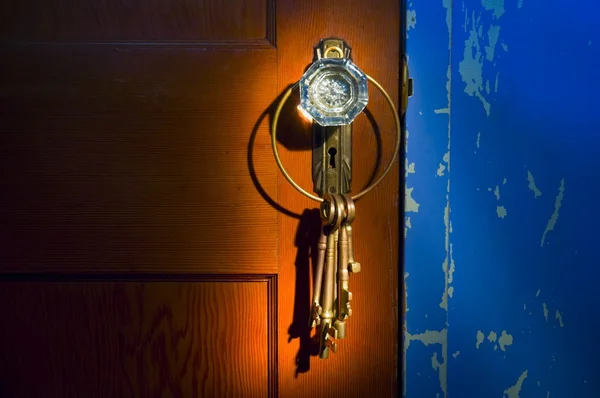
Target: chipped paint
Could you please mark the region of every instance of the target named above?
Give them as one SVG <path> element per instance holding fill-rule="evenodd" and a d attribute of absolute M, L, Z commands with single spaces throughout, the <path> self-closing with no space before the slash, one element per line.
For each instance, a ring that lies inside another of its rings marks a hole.
<path fill-rule="evenodd" d="M 417 213 L 420 205 L 412 196 L 414 188 L 410 188 L 405 184 L 405 213 L 413 212 Z M 416 169 L 415 162 L 409 162 L 407 155 L 405 158 L 405 177 L 408 177 L 409 174 L 414 174 Z M 407 129 L 405 132 L 405 153 L 408 154 L 408 141 L 409 133 Z M 405 227 L 406 228 L 410 228 L 410 222 L 408 226 L 405 223 Z"/>
<path fill-rule="evenodd" d="M 486 59 L 491 62 L 494 58 L 494 54 L 496 46 L 498 41 L 500 30 L 500 26 L 495 25 L 491 25 L 488 29 L 487 33 L 489 45 L 485 46 Z M 487 91 L 489 92 L 489 88 Z"/>
<path fill-rule="evenodd" d="M 459 72 L 465 85 L 464 92 L 471 96 L 475 96 L 481 101 L 487 116 L 490 114 L 490 104 L 484 97 L 482 93 L 483 87 L 483 60 L 478 37 L 479 21 L 480 17 L 476 18 L 473 11 L 472 24 L 469 37 L 465 41 L 465 47 L 463 56 L 463 60 L 459 62 Z"/>
<path fill-rule="evenodd" d="M 557 221 L 559 217 L 559 211 L 562 205 L 564 195 L 565 187 L 565 182 L 564 177 L 561 181 L 558 194 L 555 200 L 555 207 L 553 213 L 549 219 L 545 230 L 542 236 L 541 241 L 540 247 L 543 247 L 545 243 L 547 234 L 554 229 Z"/>
<path fill-rule="evenodd" d="M 496 211 L 498 218 L 500 218 L 502 219 L 506 217 L 507 213 L 507 211 L 504 206 L 497 206 Z"/>
<path fill-rule="evenodd" d="M 539 40 L 545 36 L 541 19 L 549 7 L 527 5 L 526 13 L 518 13 L 524 1 L 475 0 L 458 3 L 445 0 L 449 36 L 453 25 L 455 36 L 446 66 L 444 32 L 440 32 L 443 16 L 439 6 L 418 6 L 420 30 L 409 29 L 421 73 L 415 77 L 432 83 L 417 88 L 417 108 L 410 115 L 419 127 L 420 143 L 418 185 L 413 182 L 414 164 L 404 163 L 411 188 L 408 195 L 424 206 L 405 218 L 405 237 L 412 224 L 408 255 L 411 269 L 419 279 L 411 280 L 411 288 L 420 290 L 421 303 L 412 302 L 411 329 L 405 326 L 406 345 L 414 346 L 409 353 L 409 396 L 452 396 L 503 396 L 511 398 L 533 394 L 550 396 L 550 385 L 554 396 L 591 396 L 595 386 L 591 370 L 565 356 L 570 343 L 580 329 L 578 307 L 572 307 L 571 297 L 590 298 L 577 296 L 583 284 L 576 276 L 553 270 L 556 263 L 576 266 L 594 257 L 587 244 L 594 236 L 583 230 L 569 230 L 577 218 L 594 215 L 597 208 L 577 197 L 592 187 L 585 165 L 597 169 L 593 163 L 572 161 L 569 156 L 591 153 L 576 150 L 583 139 L 591 140 L 594 134 L 564 136 L 569 119 L 548 117 L 560 102 L 548 92 L 545 75 L 558 55 L 549 56 Z M 577 36 L 569 42 L 577 56 L 592 62 L 596 46 L 586 47 L 590 33 L 575 29 Z M 442 72 L 452 70 L 445 83 L 454 82 L 454 109 L 441 98 Z M 571 181 L 570 192 L 565 203 L 563 187 L 559 210 L 556 190 L 562 177 Z M 477 374 L 478 366 L 494 370 L 495 378 L 475 377 L 463 380 L 462 375 Z M 448 161 L 439 159 L 445 152 L 445 118 L 454 119 L 448 126 Z M 570 72 L 567 84 L 585 81 L 561 62 Z M 594 117 L 577 102 L 579 120 Z M 534 87 L 539 104 L 528 100 L 530 93 L 522 87 Z M 425 37 L 425 23 L 438 24 L 430 37 Z M 587 394 L 575 386 L 587 378 L 590 382 Z M 461 267 L 453 284 L 454 254 Z M 460 350 L 462 357 L 447 368 L 445 354 L 457 359 Z M 581 214 L 571 213 L 571 203 L 581 204 Z M 454 175 L 450 175 L 449 156 L 455 156 Z M 504 293 L 511 292 L 508 300 L 493 300 Z M 496 209 L 497 224 L 487 225 Z M 442 218 L 445 232 L 443 253 L 441 240 Z M 560 159 L 556 165 L 548 168 L 548 159 Z M 440 286 L 440 263 L 445 280 L 444 287 Z M 560 17 L 575 18 L 580 9 Z M 573 110 L 578 97 L 564 106 Z M 476 336 L 475 356 L 469 345 Z M 545 247 L 549 250 L 537 250 L 538 238 Z M 532 380 L 526 384 L 528 370 L 532 370 Z M 455 131 L 450 152 L 450 130 Z M 452 233 L 452 222 L 457 226 L 457 234 Z M 441 392 L 433 380 L 439 378 Z M 570 328 L 561 329 L 565 319 Z M 561 53 L 558 42 L 552 48 Z M 489 194 L 481 195 L 489 185 Z M 503 85 L 500 91 L 500 73 Z"/>
<path fill-rule="evenodd" d="M 407 19 L 406 24 L 406 28 L 407 32 L 415 28 L 417 20 L 416 17 L 416 10 L 412 9 L 410 9 L 406 11 L 406 17 Z"/>
<path fill-rule="evenodd" d="M 444 172 L 446 168 L 446 166 L 441 163 L 440 162 L 437 170 L 436 175 L 436 176 L 440 177 L 444 175 Z"/>
<path fill-rule="evenodd" d="M 513 344 L 513 335 L 509 334 L 505 332 L 507 331 L 503 330 L 500 337 L 498 341 L 499 346 L 502 351 L 506 351 L 506 347 L 507 347 Z"/>
<path fill-rule="evenodd" d="M 512 386 L 505 390 L 504 391 L 504 396 L 507 398 L 519 398 L 523 383 L 527 377 L 528 375 L 528 370 L 525 370 L 519 377 L 515 385 Z"/>
<path fill-rule="evenodd" d="M 484 333 L 480 330 L 477 331 L 476 340 L 476 349 L 479 349 L 480 346 L 483 342 L 485 337 Z"/>
<path fill-rule="evenodd" d="M 405 212 L 413 212 L 417 213 L 420 205 L 416 201 L 412 196 L 412 193 L 414 188 L 406 188 L 405 199 Z"/>
<path fill-rule="evenodd" d="M 413 162 L 409 163 L 408 160 L 409 159 L 405 159 L 405 175 L 407 178 L 409 174 L 414 174 L 415 172 L 415 163 Z"/>
<path fill-rule="evenodd" d="M 437 355 L 437 351 L 432 357 L 432 368 L 438 372 L 439 383 L 445 398 L 447 394 L 447 329 L 445 328 L 439 331 L 435 330 L 427 330 L 423 333 L 413 335 L 405 331 L 405 344 L 404 342 L 405 353 L 412 341 L 418 341 L 426 346 L 433 345 L 441 345 L 442 350 L 442 361 L 440 362 Z"/>
<path fill-rule="evenodd" d="M 564 327 L 563 318 L 562 320 L 562 315 L 557 309 L 556 311 L 555 320 L 557 320 L 561 328 Z"/>
<path fill-rule="evenodd" d="M 450 180 L 448 178 L 446 200 L 446 206 L 444 211 L 445 241 L 445 247 L 446 255 L 441 267 L 445 276 L 445 288 L 439 306 L 447 312 L 448 308 L 448 298 L 449 286 L 452 278 L 451 274 L 455 270 L 450 271 L 450 267 L 455 268 L 451 254 L 450 233 L 451 235 L 450 226 L 450 212 L 451 212 L 449 199 L 450 185 Z"/>
<path fill-rule="evenodd" d="M 504 5 L 504 0 L 482 0 L 481 3 L 483 7 L 487 10 L 489 10 L 493 11 L 494 17 L 497 19 L 501 17 L 504 13 L 505 12 Z"/>
<path fill-rule="evenodd" d="M 534 194 L 534 198 L 537 198 L 542 195 L 542 193 L 538 188 L 535 183 L 535 182 L 534 178 L 532 174 L 528 169 L 527 172 L 528 187 Z"/>

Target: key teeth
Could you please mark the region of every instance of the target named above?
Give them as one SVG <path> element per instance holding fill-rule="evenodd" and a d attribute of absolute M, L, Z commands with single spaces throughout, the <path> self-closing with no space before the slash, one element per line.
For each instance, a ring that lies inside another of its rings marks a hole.
<path fill-rule="evenodd" d="M 357 262 L 350 262 L 349 265 L 349 271 L 353 273 L 359 273 L 361 270 L 361 264 Z"/>

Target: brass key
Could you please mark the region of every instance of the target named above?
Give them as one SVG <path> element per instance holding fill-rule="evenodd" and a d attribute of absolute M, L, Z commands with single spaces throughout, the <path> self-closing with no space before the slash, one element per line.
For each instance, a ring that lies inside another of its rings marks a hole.
<path fill-rule="evenodd" d="M 349 260 L 348 268 L 350 272 L 355 273 L 359 273 L 361 270 L 361 264 L 355 261 L 354 256 L 352 235 L 352 228 L 351 224 L 354 220 L 355 208 L 353 201 L 348 207 L 346 223 L 345 227 L 347 231 L 348 237 L 348 262 Z"/>
<path fill-rule="evenodd" d="M 342 219 L 340 212 L 340 198 L 335 195 L 325 195 L 323 203 L 321 207 L 322 218 L 325 223 L 330 222 L 325 228 L 327 237 L 323 284 L 322 307 L 320 318 L 320 358 L 324 359 L 328 358 L 330 349 L 334 354 L 337 350 L 337 343 L 334 341 L 337 337 L 337 330 L 333 327 L 334 309 L 335 276 L 336 268 L 335 260 L 337 249 L 335 245 L 335 232 L 339 229 Z"/>
<path fill-rule="evenodd" d="M 322 312 L 322 308 L 320 302 L 322 286 L 322 282 L 324 269 L 325 253 L 327 245 L 327 237 L 322 226 L 320 237 L 317 246 L 318 251 L 316 269 L 314 277 L 313 294 L 313 299 L 311 311 L 311 328 L 320 325 L 320 317 Z"/>
<path fill-rule="evenodd" d="M 334 325 L 338 332 L 338 338 L 342 339 L 346 337 L 346 320 L 352 315 L 352 311 L 350 303 L 352 299 L 352 294 L 349 290 L 349 271 L 350 253 L 351 249 L 347 226 L 354 220 L 355 212 L 354 203 L 348 194 L 340 195 L 341 202 L 340 211 L 344 212 L 339 233 L 338 251 L 339 251 L 337 282 L 337 304 L 336 321 Z"/>

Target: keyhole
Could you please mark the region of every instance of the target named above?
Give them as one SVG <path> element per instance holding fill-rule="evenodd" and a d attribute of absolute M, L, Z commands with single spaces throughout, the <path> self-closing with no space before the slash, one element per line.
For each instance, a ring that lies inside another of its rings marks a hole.
<path fill-rule="evenodd" d="M 337 152 L 336 148 L 332 147 L 330 147 L 328 151 L 329 156 L 330 154 L 329 163 L 329 167 L 334 168 L 336 168 L 335 155 L 336 157 Z"/>

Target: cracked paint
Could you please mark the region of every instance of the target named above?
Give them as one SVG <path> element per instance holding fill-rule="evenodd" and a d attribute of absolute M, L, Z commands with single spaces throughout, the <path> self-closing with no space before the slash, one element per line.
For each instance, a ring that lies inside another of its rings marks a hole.
<path fill-rule="evenodd" d="M 523 383 L 527 377 L 528 375 L 528 370 L 525 370 L 519 377 L 515 385 L 512 386 L 505 390 L 504 391 L 504 397 L 509 398 L 519 398 Z"/>
<path fill-rule="evenodd" d="M 549 219 L 545 230 L 542 236 L 541 241 L 540 247 L 544 246 L 547 234 L 554 229 L 557 221 L 559 217 L 559 211 L 562 205 L 562 201 L 564 196 L 565 186 L 565 182 L 564 177 L 561 181 L 558 194 L 555 200 L 555 207 L 553 213 Z"/>
<path fill-rule="evenodd" d="M 542 195 L 542 193 L 538 188 L 535 183 L 534 177 L 531 172 L 528 169 L 527 172 L 528 187 L 534 194 L 534 198 L 537 198 Z"/>
<path fill-rule="evenodd" d="M 570 306 L 572 284 L 578 283 L 572 294 L 585 285 L 566 270 L 548 272 L 545 266 L 576 265 L 592 257 L 586 239 L 593 240 L 585 231 L 571 231 L 575 217 L 561 208 L 563 204 L 578 203 L 580 192 L 590 188 L 590 176 L 575 181 L 574 173 L 584 173 L 588 163 L 569 162 L 577 144 L 593 135 L 577 136 L 569 143 L 560 133 L 567 121 L 557 117 L 546 123 L 557 98 L 550 96 L 542 75 L 555 66 L 542 45 L 546 32 L 540 31 L 544 6 L 519 14 L 523 1 L 507 3 L 501 0 L 471 0 L 462 2 L 462 15 L 458 3 L 445 0 L 449 36 L 452 25 L 456 26 L 454 44 L 446 66 L 445 41 L 440 7 L 418 8 L 420 24 L 437 22 L 435 33 L 423 40 L 423 27 L 416 31 L 409 27 L 411 38 L 422 53 L 417 61 L 433 83 L 416 96 L 422 111 L 412 111 L 417 125 L 425 125 L 423 154 L 419 158 L 419 184 L 409 181 L 416 190 L 407 187 L 407 194 L 417 205 L 406 200 L 412 218 L 406 217 L 405 236 L 411 224 L 419 223 L 409 254 L 417 284 L 411 283 L 411 289 L 421 289 L 423 303 L 412 302 L 411 330 L 405 325 L 405 347 L 414 346 L 409 353 L 409 382 L 409 396 L 447 397 L 449 388 L 452 395 L 520 397 L 520 393 L 550 396 L 550 382 L 555 396 L 567 396 L 571 385 L 558 385 L 557 374 L 562 384 L 580 384 L 583 379 L 593 380 L 589 367 L 566 360 L 565 340 L 572 341 L 580 327 L 577 317 L 581 315 Z M 586 47 L 590 34 L 578 31 L 579 35 L 569 42 L 579 47 L 577 56 L 586 57 L 598 46 Z M 538 106 L 518 90 L 529 82 L 541 92 Z M 445 67 L 448 85 L 454 79 L 455 94 L 446 105 L 441 88 Z M 444 149 L 446 117 L 451 118 L 451 100 L 455 106 L 452 125 L 448 124 L 448 149 Z M 548 159 L 556 159 L 561 153 L 565 161 L 552 168 L 546 167 Z M 495 209 L 503 225 L 487 226 Z M 564 202 L 565 178 L 571 181 L 568 202 Z M 533 379 L 525 386 L 529 368 L 542 387 L 536 387 Z M 454 254 L 461 267 L 453 284 Z M 495 378 L 477 376 L 486 369 L 494 369 Z M 582 200 L 581 211 L 593 212 L 596 208 Z M 414 162 L 405 162 L 407 176 L 415 172 Z M 582 79 L 570 70 L 569 82 L 582 83 Z M 549 364 L 539 362 L 540 356 L 554 355 Z M 462 351 L 462 357 L 448 368 L 446 358 L 457 358 Z M 442 219 L 445 232 L 443 253 L 440 233 Z M 442 288 L 438 269 L 440 263 L 445 280 Z M 541 246 L 554 244 L 543 251 L 536 249 L 540 238 Z M 450 175 L 450 156 L 454 159 L 454 175 Z M 506 190 L 507 180 L 499 172 L 511 179 L 511 190 Z M 476 337 L 475 359 L 472 350 L 472 337 Z M 449 340 L 449 315 L 454 335 Z M 552 234 L 561 215 L 560 230 Z M 432 369 L 437 373 L 441 389 L 437 385 Z M 503 301 L 493 299 L 499 295 L 508 295 Z M 468 381 L 460 379 L 466 374 L 474 375 Z M 578 104 L 582 119 L 588 118 Z M 546 291 L 542 298 L 536 286 Z M 452 222 L 457 226 L 456 234 L 452 233 Z M 455 132 L 450 152 L 451 131 Z M 511 219 L 507 218 L 507 208 L 511 208 Z M 566 318 L 569 328 L 562 329 Z M 573 100 L 566 108 L 574 109 Z M 501 72 L 503 87 L 499 90 Z M 489 194 L 481 195 L 489 187 Z"/>

